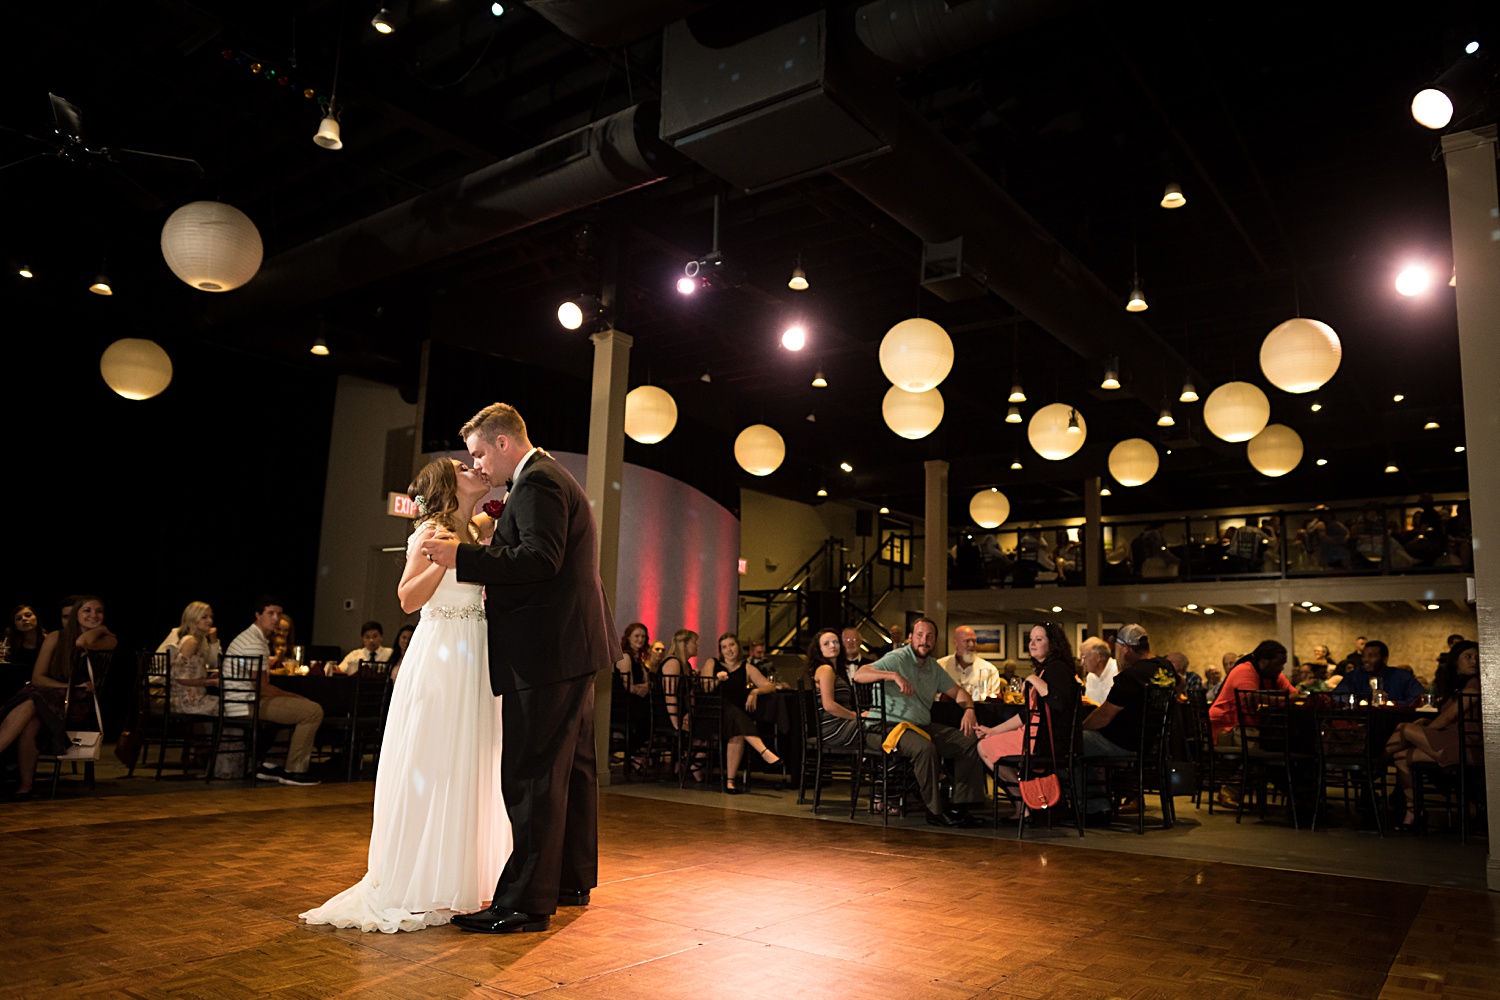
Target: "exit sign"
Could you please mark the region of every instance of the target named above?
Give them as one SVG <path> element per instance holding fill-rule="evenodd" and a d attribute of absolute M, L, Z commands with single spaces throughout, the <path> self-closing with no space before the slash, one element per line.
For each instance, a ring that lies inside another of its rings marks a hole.
<path fill-rule="evenodd" d="M 387 503 L 387 511 L 388 515 L 410 518 L 415 518 L 418 514 L 417 508 L 413 498 L 403 493 L 389 492 Z"/>

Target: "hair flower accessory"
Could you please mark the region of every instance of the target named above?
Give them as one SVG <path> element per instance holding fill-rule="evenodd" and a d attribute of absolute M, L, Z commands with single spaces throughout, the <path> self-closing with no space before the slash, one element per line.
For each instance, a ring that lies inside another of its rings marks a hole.
<path fill-rule="evenodd" d="M 422 516 L 426 516 L 429 512 L 427 503 L 427 499 L 424 495 L 416 494 L 412 499 L 418 511 Z"/>
<path fill-rule="evenodd" d="M 505 505 L 505 501 L 499 500 L 491 500 L 482 505 L 482 510 L 493 518 L 498 520 L 504 509 Z"/>

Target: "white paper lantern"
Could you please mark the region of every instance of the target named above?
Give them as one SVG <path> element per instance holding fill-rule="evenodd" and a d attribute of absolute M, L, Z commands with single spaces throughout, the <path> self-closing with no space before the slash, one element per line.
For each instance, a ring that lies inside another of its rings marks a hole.
<path fill-rule="evenodd" d="M 893 385 L 913 393 L 923 392 L 939 385 L 951 371 L 954 359 L 954 350 L 950 337 L 942 327 L 929 320 L 914 318 L 897 323 L 885 335 L 878 350 L 882 371 Z"/>
<path fill-rule="evenodd" d="M 1269 419 L 1270 411 L 1269 401 L 1264 392 L 1253 384 L 1235 381 L 1219 386 L 1209 396 L 1204 405 L 1203 420 L 1211 433 L 1223 440 L 1231 442 L 1249 441 L 1264 429 Z"/>
<path fill-rule="evenodd" d="M 996 528 L 1005 522 L 1009 515 L 1010 505 L 1007 497 L 996 488 L 992 488 L 975 493 L 969 504 L 969 513 L 977 526 L 988 529 Z"/>
<path fill-rule="evenodd" d="M 920 392 L 910 392 L 893 385 L 887 392 L 882 403 L 882 414 L 889 428 L 901 437 L 914 440 L 925 437 L 938 427 L 944 414 L 944 401 L 939 391 L 935 388 Z"/>
<path fill-rule="evenodd" d="M 1333 329 L 1320 321 L 1302 318 L 1295 318 L 1277 325 L 1264 339 L 1260 352 L 1261 369 L 1272 384 L 1289 393 L 1304 393 L 1314 391 L 1329 381 L 1339 368 L 1342 354 L 1341 342 Z"/>
<path fill-rule="evenodd" d="M 1028 440 L 1035 451 L 1045 459 L 1059 461 L 1070 457 L 1080 449 L 1086 438 L 1087 429 L 1083 416 L 1067 403 L 1054 403 L 1042 407 L 1034 413 L 1028 425 Z"/>
<path fill-rule="evenodd" d="M 100 362 L 101 374 L 111 389 L 124 398 L 135 400 L 149 399 L 161 393 L 170 383 L 173 372 L 170 358 L 160 346 L 151 340 L 135 338 L 126 338 L 114 342 L 103 352 Z"/>
<path fill-rule="evenodd" d="M 1146 439 L 1132 438 L 1118 442 L 1112 449 L 1108 457 L 1108 467 L 1111 474 L 1121 486 L 1132 487 L 1142 485 L 1152 479 L 1159 469 L 1160 459 L 1156 449 Z"/>
<path fill-rule="evenodd" d="M 734 444 L 734 452 L 737 463 L 746 471 L 756 476 L 766 476 L 775 471 L 783 462 L 785 455 L 784 438 L 774 429 L 762 423 L 746 427 L 737 437 Z"/>
<path fill-rule="evenodd" d="M 1248 459 L 1255 469 L 1266 476 L 1277 477 L 1287 474 L 1300 463 L 1304 450 L 1302 440 L 1295 430 L 1283 424 L 1271 424 L 1247 444 Z"/>
<path fill-rule="evenodd" d="M 256 274 L 262 261 L 263 247 L 257 228 L 245 214 L 233 206 L 214 201 L 197 201 L 182 206 L 171 214 L 164 225 L 161 236 L 161 250 L 166 263 L 175 275 L 194 288 L 211 292 L 229 291 L 245 284 Z"/>
<path fill-rule="evenodd" d="M 629 392 L 625 400 L 624 433 L 632 439 L 642 444 L 655 444 L 665 439 L 674 429 L 678 414 L 676 403 L 669 393 L 659 387 L 643 385 Z"/>

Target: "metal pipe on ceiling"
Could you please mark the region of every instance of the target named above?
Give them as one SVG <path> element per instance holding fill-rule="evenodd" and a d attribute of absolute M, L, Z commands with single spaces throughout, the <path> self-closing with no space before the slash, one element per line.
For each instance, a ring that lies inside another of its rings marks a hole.
<path fill-rule="evenodd" d="M 874 0 L 859 7 L 853 13 L 854 34 L 865 50 L 896 71 L 910 71 L 952 54 L 967 51 L 1031 25 L 1051 19 L 1081 5 L 1079 0 L 977 0 L 956 4 L 946 0 Z"/>
<path fill-rule="evenodd" d="M 435 190 L 390 207 L 271 258 L 249 286 L 209 303 L 211 320 L 234 321 L 250 313 L 270 309 L 286 309 L 376 281 L 663 179 L 682 162 L 681 156 L 657 138 L 659 110 L 654 103 L 642 103 L 491 164 Z"/>

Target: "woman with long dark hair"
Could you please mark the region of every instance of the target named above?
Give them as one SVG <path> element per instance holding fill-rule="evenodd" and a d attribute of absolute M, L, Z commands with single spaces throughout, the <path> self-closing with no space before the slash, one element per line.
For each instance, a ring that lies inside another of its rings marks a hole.
<path fill-rule="evenodd" d="M 104 625 L 104 605 L 98 597 L 84 595 L 76 598 L 72 613 L 59 631 L 47 635 L 39 649 L 30 682 L 0 708 L 0 753 L 15 742 L 18 751 L 20 774 L 15 799 L 30 799 L 36 765 L 43 753 L 53 757 L 70 747 L 65 712 L 70 687 L 93 695 L 93 686 L 81 670 L 84 655 L 89 652 L 113 650 L 118 640 Z"/>
<path fill-rule="evenodd" d="M 1436 715 L 1432 719 L 1400 724 L 1386 745 L 1386 752 L 1393 758 L 1400 787 L 1405 796 L 1406 810 L 1404 818 L 1394 829 L 1398 832 L 1416 832 L 1417 820 L 1412 793 L 1411 766 L 1413 762 L 1428 762 L 1446 766 L 1457 764 L 1480 764 L 1479 760 L 1460 761 L 1463 749 L 1460 745 L 1458 722 L 1464 699 L 1458 696 L 1463 693 L 1479 694 L 1480 686 L 1478 643 L 1466 640 L 1454 643 L 1439 671 L 1449 671 L 1452 676 L 1443 678 L 1449 695 Z M 1478 703 L 1473 702 L 1465 725 L 1480 726 Z"/>
<path fill-rule="evenodd" d="M 649 738 L 650 714 L 649 652 L 651 647 L 647 626 L 640 622 L 632 622 L 626 627 L 621 638 L 621 656 L 615 663 L 617 690 L 624 693 L 627 735 L 626 766 L 639 773 L 644 771 L 647 762 L 643 754 L 644 747 Z"/>
<path fill-rule="evenodd" d="M 825 749 L 836 751 L 859 745 L 863 741 L 864 729 L 857 713 L 853 687 L 845 671 L 840 669 L 840 634 L 832 629 L 822 629 L 814 638 L 806 653 L 806 670 L 814 691 L 820 735 Z"/>
<path fill-rule="evenodd" d="M 8 652 L 5 658 L 9 664 L 0 675 L 0 698 L 9 699 L 26 684 L 33 670 L 41 645 L 47 634 L 32 606 L 23 604 L 13 609 L 4 636 Z"/>
<path fill-rule="evenodd" d="M 1033 673 L 1024 678 L 1023 688 L 1031 705 L 1033 692 L 1037 703 L 1031 710 L 1036 723 L 1031 751 L 1061 742 L 1065 749 L 1073 745 L 1073 733 L 1065 731 L 1049 733 L 1048 716 L 1062 724 L 1069 719 L 1076 730 L 1082 691 L 1077 678 L 1070 644 L 1060 624 L 1050 622 L 1032 627 L 1028 637 L 1028 651 L 1033 661 Z M 995 765 L 1000 758 L 1021 756 L 1024 751 L 1025 718 L 1021 713 L 993 727 L 978 726 L 980 756 L 1017 801 L 1014 818 L 1018 818 L 1024 809 L 1018 794 L 1018 772 L 1012 767 Z"/>
<path fill-rule="evenodd" d="M 726 792 L 737 795 L 740 790 L 735 782 L 747 743 L 767 764 L 774 765 L 781 763 L 781 758 L 768 748 L 761 738 L 753 715 L 759 696 L 773 694 L 776 686 L 744 658 L 741 644 L 735 633 L 725 632 L 718 639 L 718 660 L 714 675 L 719 681 L 718 690 L 722 701 L 725 732 L 729 735 L 726 750 Z"/>

